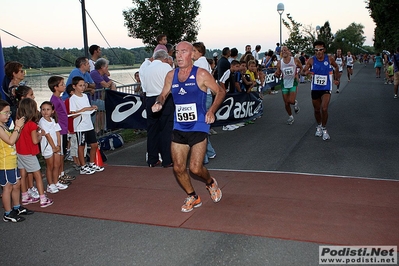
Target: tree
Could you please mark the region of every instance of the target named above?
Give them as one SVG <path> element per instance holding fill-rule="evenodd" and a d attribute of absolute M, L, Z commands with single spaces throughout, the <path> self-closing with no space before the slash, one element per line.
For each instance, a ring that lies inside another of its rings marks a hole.
<path fill-rule="evenodd" d="M 199 0 L 170 0 L 166 1 L 160 0 L 132 0 L 134 7 L 123 11 L 125 25 L 128 30 L 128 36 L 135 38 L 141 39 L 150 51 L 157 45 L 156 37 L 161 34 L 166 34 L 169 43 L 176 44 L 179 42 L 184 40 L 190 42 L 196 41 L 199 28 L 199 23 L 196 18 L 199 14 L 200 4 Z"/>
<path fill-rule="evenodd" d="M 334 40 L 334 37 L 331 31 L 330 25 L 329 21 L 326 21 L 323 26 L 321 26 L 319 31 L 318 34 L 318 40 L 320 40 L 324 42 L 326 46 L 326 49 L 327 53 L 330 53 L 334 51 L 333 49 L 332 51 L 332 44 Z"/>
<path fill-rule="evenodd" d="M 289 38 L 281 45 L 284 45 L 288 47 L 291 51 L 303 51 L 308 50 L 310 38 L 309 37 L 304 35 L 303 32 L 304 31 L 301 23 L 296 22 L 288 12 L 287 17 L 289 21 L 289 22 L 283 19 L 282 20 L 284 25 L 290 32 Z"/>
<path fill-rule="evenodd" d="M 333 45 L 334 49 L 340 48 L 341 49 L 345 52 L 350 51 L 354 54 L 365 52 L 365 48 L 362 48 L 366 38 L 367 37 L 363 36 L 364 32 L 364 30 L 363 32 L 364 26 L 361 24 L 351 23 L 346 29 L 342 29 L 337 31 L 335 35 L 335 41 Z"/>
<path fill-rule="evenodd" d="M 366 0 L 367 5 L 366 8 L 369 9 L 370 16 L 372 17 L 374 22 L 376 23 L 376 27 L 374 33 L 374 46 L 377 51 L 386 50 L 395 51 L 399 44 L 399 27 L 396 25 L 399 25 L 399 6 L 397 0 Z"/>

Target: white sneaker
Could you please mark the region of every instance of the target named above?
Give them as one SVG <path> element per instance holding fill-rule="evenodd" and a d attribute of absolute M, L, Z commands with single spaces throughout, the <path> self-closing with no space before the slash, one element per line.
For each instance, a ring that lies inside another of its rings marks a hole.
<path fill-rule="evenodd" d="M 321 125 L 318 125 L 316 128 L 315 136 L 317 137 L 321 137 L 323 134 Z"/>
<path fill-rule="evenodd" d="M 291 114 L 291 117 L 290 115 L 287 121 L 287 124 L 290 125 L 294 123 L 294 118 Z"/>
<path fill-rule="evenodd" d="M 230 126 L 232 125 L 225 125 L 227 126 L 223 126 L 222 129 L 222 130 L 227 131 L 232 131 L 236 129 L 237 128 Z"/>
<path fill-rule="evenodd" d="M 324 128 L 322 131 L 322 135 L 323 133 L 322 138 L 324 140 L 329 140 L 330 138 L 330 137 L 326 129 Z"/>
<path fill-rule="evenodd" d="M 100 172 L 104 170 L 104 167 L 101 167 L 95 164 L 90 164 L 89 166 L 91 170 L 94 170 L 96 172 Z"/>
<path fill-rule="evenodd" d="M 59 182 L 58 182 L 54 185 L 56 186 L 58 190 L 64 190 L 68 188 L 68 185 L 64 184 L 62 184 Z"/>
<path fill-rule="evenodd" d="M 37 187 L 31 187 L 33 188 L 29 188 L 28 191 L 29 196 L 35 199 L 41 198 L 40 197 L 40 196 L 36 188 Z"/>
<path fill-rule="evenodd" d="M 58 193 L 59 191 L 57 187 L 56 188 L 55 184 L 50 184 L 52 185 L 48 185 L 47 188 L 47 192 L 50 193 L 55 194 L 53 193 Z"/>
<path fill-rule="evenodd" d="M 211 128 L 209 132 L 211 136 L 212 135 L 216 135 L 218 133 L 213 129 Z"/>
<path fill-rule="evenodd" d="M 80 173 L 81 174 L 86 174 L 88 175 L 93 174 L 96 172 L 92 169 L 87 165 L 86 165 L 82 167 L 81 166 Z"/>
<path fill-rule="evenodd" d="M 294 110 L 296 114 L 300 111 L 300 109 L 298 105 L 298 101 L 296 99 L 295 101 Z"/>

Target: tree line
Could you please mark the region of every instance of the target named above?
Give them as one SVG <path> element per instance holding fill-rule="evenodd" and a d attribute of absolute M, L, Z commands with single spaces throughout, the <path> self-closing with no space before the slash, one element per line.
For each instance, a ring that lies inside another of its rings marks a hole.
<path fill-rule="evenodd" d="M 40 47 L 27 46 L 19 48 L 16 45 L 11 47 L 3 47 L 3 50 L 5 61 L 17 61 L 23 64 L 25 68 L 39 68 L 62 67 L 74 67 L 77 58 L 85 55 L 84 49 L 72 48 L 71 49 L 61 48 L 54 49 L 50 47 L 38 48 Z M 152 56 L 152 52 L 148 52 L 148 48 L 142 47 L 129 49 L 117 47 L 115 48 L 102 48 L 102 56 L 108 60 L 109 60 L 111 65 L 120 65 L 133 66 L 136 64 L 141 64 L 144 60 L 144 59 Z"/>
<path fill-rule="evenodd" d="M 295 21 L 291 15 L 287 13 L 287 19 L 283 21 L 290 33 L 289 39 L 282 44 L 296 51 L 304 51 L 307 53 L 313 53 L 312 45 L 316 38 L 325 42 L 328 54 L 334 52 L 338 47 L 346 51 L 351 51 L 356 54 L 380 52 L 384 50 L 394 51 L 399 44 L 399 15 L 399 7 L 398 0 L 364 0 L 365 4 L 365 8 L 369 10 L 370 15 L 376 24 L 374 39 L 374 47 L 369 47 L 364 45 L 365 39 L 363 30 L 364 26 L 354 22 L 350 24 L 347 28 L 338 30 L 333 33 L 329 22 L 327 21 L 323 24 L 315 28 L 307 25 L 303 25 L 299 22 Z M 199 0 L 171 0 L 167 1 L 155 0 L 132 0 L 133 7 L 123 11 L 124 20 L 129 36 L 143 40 L 143 42 L 147 47 L 153 48 L 157 45 L 156 36 L 162 33 L 166 34 L 170 42 L 175 44 L 183 40 L 195 43 L 200 25 L 197 18 L 199 14 L 201 5 Z"/>

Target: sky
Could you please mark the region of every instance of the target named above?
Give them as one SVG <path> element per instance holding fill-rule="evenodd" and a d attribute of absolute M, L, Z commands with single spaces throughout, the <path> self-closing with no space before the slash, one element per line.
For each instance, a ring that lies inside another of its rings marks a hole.
<path fill-rule="evenodd" d="M 290 14 L 296 22 L 314 27 L 329 21 L 333 33 L 348 26 L 353 22 L 364 25 L 365 45 L 372 46 L 375 24 L 370 16 L 364 0 L 301 0 L 280 0 L 276 1 L 254 0 L 237 1 L 225 0 L 200 0 L 201 7 L 198 19 L 200 24 L 198 41 L 203 41 L 207 49 L 222 49 L 227 46 L 231 48 L 236 47 L 240 53 L 244 52 L 245 45 L 250 44 L 253 48 L 259 43 L 262 47 L 261 51 L 274 50 L 276 42 L 280 40 L 280 16 L 277 11 L 277 5 L 283 2 L 285 10 L 281 17 L 287 20 L 286 14 Z M 19 0 L 15 1 L 7 0 L 2 0 L 1 7 L 0 28 L 13 34 L 24 40 L 40 47 L 65 48 L 83 48 L 82 16 L 80 0 Z M 96 44 L 106 48 L 113 47 L 134 48 L 144 46 L 142 40 L 129 37 L 127 29 L 124 25 L 122 11 L 133 7 L 131 0 L 85 0 L 86 9 L 105 38 L 103 38 L 88 15 L 87 17 L 88 45 Z M 3 47 L 18 46 L 18 47 L 29 46 L 29 44 L 0 31 L 0 35 Z M 282 25 L 282 35 L 283 43 L 288 37 L 289 31 Z"/>

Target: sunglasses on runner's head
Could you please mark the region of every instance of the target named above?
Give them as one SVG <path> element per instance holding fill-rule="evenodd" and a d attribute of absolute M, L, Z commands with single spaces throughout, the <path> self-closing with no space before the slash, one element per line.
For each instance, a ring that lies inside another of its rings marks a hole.
<path fill-rule="evenodd" d="M 325 49 L 323 48 L 318 48 L 320 49 L 315 48 L 314 50 L 315 52 L 322 51 Z"/>

